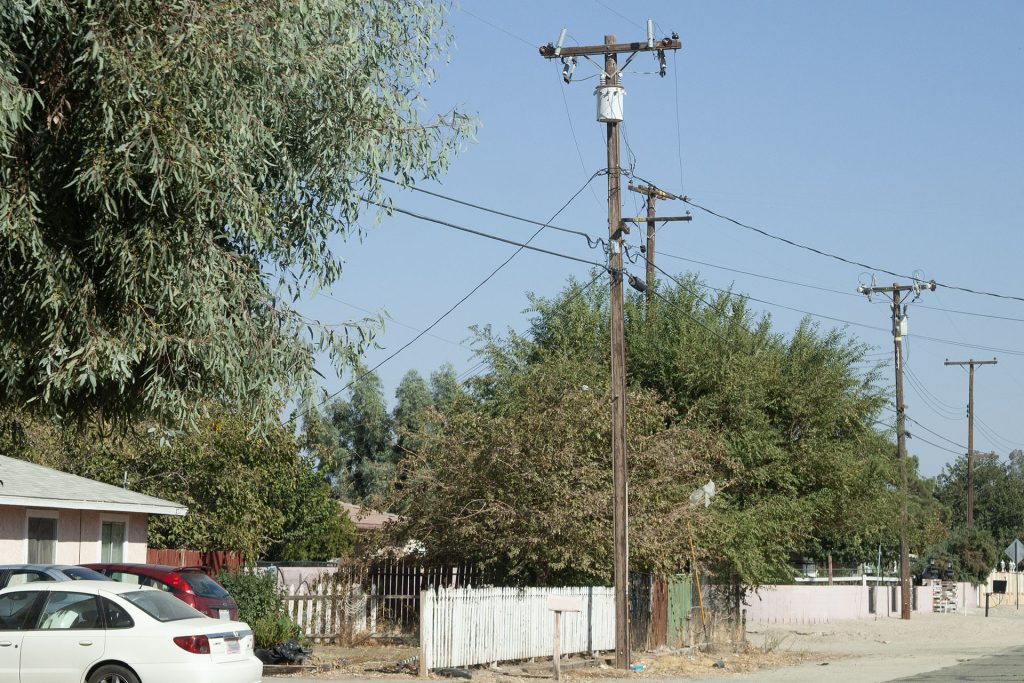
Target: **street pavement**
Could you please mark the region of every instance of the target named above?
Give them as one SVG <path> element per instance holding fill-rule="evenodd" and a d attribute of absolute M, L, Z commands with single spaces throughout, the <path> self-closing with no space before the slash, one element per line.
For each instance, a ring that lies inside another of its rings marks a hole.
<path fill-rule="evenodd" d="M 909 677 L 897 679 L 899 681 L 921 683 L 960 681 L 1024 681 L 1024 646 L 997 654 L 978 658 L 949 667 Z"/>

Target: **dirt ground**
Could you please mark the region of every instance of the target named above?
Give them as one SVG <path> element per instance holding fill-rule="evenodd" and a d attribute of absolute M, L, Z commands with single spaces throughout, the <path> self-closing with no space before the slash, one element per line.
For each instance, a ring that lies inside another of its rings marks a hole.
<path fill-rule="evenodd" d="M 1024 644 L 1024 612 L 1010 607 L 998 607 L 986 619 L 982 610 L 972 610 L 967 614 L 918 614 L 908 622 L 890 618 L 809 625 L 748 625 L 748 646 L 737 653 L 724 646 L 714 653 L 686 653 L 636 654 L 633 661 L 646 667 L 643 672 L 632 672 L 625 679 L 620 671 L 603 665 L 563 670 L 563 678 L 580 682 L 646 679 L 702 681 L 764 681 L 768 683 L 798 683 L 827 680 L 831 683 L 885 681 L 941 668 Z M 314 681 L 384 679 L 407 679 L 415 675 L 416 648 L 408 645 L 347 648 L 318 645 L 311 663 L 321 666 L 322 672 L 296 674 L 292 678 Z M 550 678 L 550 660 L 524 666 L 504 665 L 498 669 L 473 668 L 473 680 L 509 683 L 529 678 Z M 402 660 L 408 660 L 406 667 L 398 665 Z"/>

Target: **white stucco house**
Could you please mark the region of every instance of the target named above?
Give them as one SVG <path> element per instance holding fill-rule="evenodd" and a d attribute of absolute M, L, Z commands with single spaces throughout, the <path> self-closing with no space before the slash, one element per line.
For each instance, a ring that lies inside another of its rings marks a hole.
<path fill-rule="evenodd" d="M 0 458 L 0 564 L 73 564 L 104 562 L 147 562 L 147 527 L 150 514 L 184 516 L 188 508 L 176 503 L 142 494 L 6 456 Z"/>

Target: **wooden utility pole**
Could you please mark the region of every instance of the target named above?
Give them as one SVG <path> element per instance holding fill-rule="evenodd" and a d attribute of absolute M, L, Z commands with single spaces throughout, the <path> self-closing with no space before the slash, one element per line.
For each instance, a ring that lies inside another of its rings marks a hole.
<path fill-rule="evenodd" d="M 943 364 L 947 366 L 969 366 L 968 424 L 967 461 L 967 496 L 966 519 L 967 528 L 972 530 L 974 522 L 974 468 L 975 458 L 981 456 L 975 453 L 973 444 L 974 424 L 974 385 L 975 365 L 994 365 L 998 363 L 994 357 L 992 360 L 949 361 L 948 358 Z M 990 457 L 995 454 L 985 454 L 985 457 Z"/>
<path fill-rule="evenodd" d="M 657 199 L 675 199 L 686 201 L 687 197 L 671 194 L 651 185 L 639 185 L 629 184 L 627 189 L 645 196 L 647 218 L 645 220 L 647 226 L 646 245 L 644 252 L 646 264 L 646 292 L 647 304 L 649 310 L 655 294 L 655 243 L 656 221 L 692 221 L 692 216 L 688 214 L 684 216 L 658 218 L 656 214 L 655 203 Z M 624 219 L 628 222 L 641 222 L 641 218 Z"/>
<path fill-rule="evenodd" d="M 645 42 L 617 43 L 615 35 L 606 35 L 602 45 L 561 47 L 567 31 L 563 30 L 558 45 L 550 44 L 540 47 L 540 55 L 547 59 L 560 58 L 564 65 L 563 76 L 568 83 L 577 57 L 603 57 L 599 84 L 595 91 L 598 99 L 598 121 L 606 123 L 608 191 L 609 265 L 611 284 L 610 306 L 612 406 L 613 513 L 616 652 L 616 668 L 628 669 L 631 657 L 629 640 L 628 497 L 628 480 L 626 442 L 626 386 L 625 363 L 623 269 L 623 233 L 628 231 L 628 223 L 621 220 L 619 125 L 622 119 L 623 92 L 617 56 L 621 53 L 632 53 L 623 66 L 627 65 L 639 51 L 657 51 L 661 65 L 665 64 L 664 51 L 682 47 L 677 36 L 654 41 L 652 22 L 648 21 L 648 38 Z"/>
<path fill-rule="evenodd" d="M 608 197 L 611 286 L 611 340 L 612 422 L 614 572 L 616 617 L 616 668 L 628 669 L 631 657 L 629 635 L 628 583 L 628 482 L 626 440 L 626 397 L 622 228 L 621 223 L 620 154 L 619 121 L 610 121 L 606 124 L 607 140 Z M 605 73 L 617 78 L 617 56 L 613 53 L 605 56 Z M 615 44 L 615 36 L 609 35 L 605 37 L 605 45 Z"/>
<path fill-rule="evenodd" d="M 919 283 L 912 285 L 900 285 L 895 283 L 891 286 L 873 287 L 860 286 L 857 291 L 870 297 L 873 294 L 892 294 L 892 331 L 894 343 L 897 445 L 897 458 L 899 466 L 901 499 L 900 508 L 900 573 L 901 595 L 901 618 L 908 621 L 911 617 L 911 589 L 909 551 L 908 475 L 903 374 L 902 339 L 904 332 L 904 320 L 901 302 L 901 293 L 911 291 L 918 293 L 924 289 L 935 290 L 936 286 L 935 282 Z"/>

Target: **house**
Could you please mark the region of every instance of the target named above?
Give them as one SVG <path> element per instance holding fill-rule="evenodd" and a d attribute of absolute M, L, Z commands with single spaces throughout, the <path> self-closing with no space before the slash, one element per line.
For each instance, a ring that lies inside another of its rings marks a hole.
<path fill-rule="evenodd" d="M 340 502 L 342 509 L 355 526 L 357 534 L 361 536 L 373 532 L 381 530 L 388 523 L 402 521 L 402 517 L 396 514 L 379 511 L 344 502 Z"/>
<path fill-rule="evenodd" d="M 18 459 L 0 456 L 0 563 L 72 564 L 103 562 L 147 562 L 147 528 L 150 515 L 186 515 L 187 508 L 177 503 L 141 494 Z"/>

